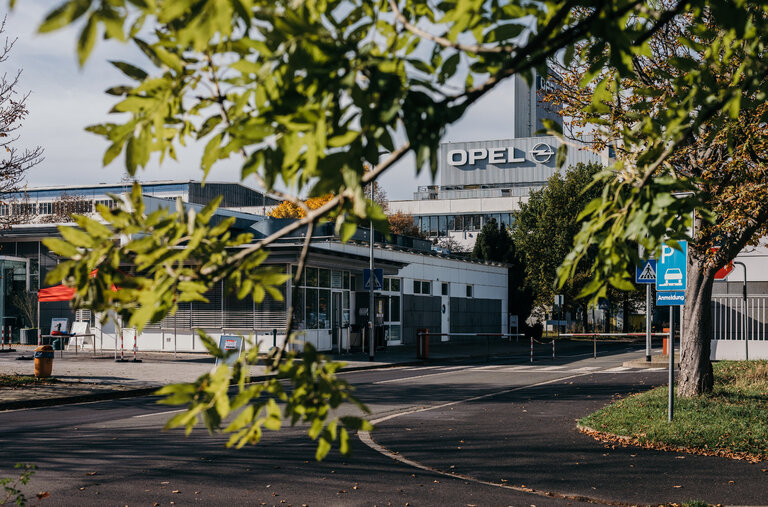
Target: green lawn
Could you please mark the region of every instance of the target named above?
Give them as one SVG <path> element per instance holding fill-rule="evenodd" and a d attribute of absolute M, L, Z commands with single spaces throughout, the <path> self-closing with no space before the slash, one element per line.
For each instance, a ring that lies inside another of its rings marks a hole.
<path fill-rule="evenodd" d="M 661 387 L 622 399 L 580 420 L 580 425 L 598 432 L 595 436 L 616 440 L 615 436 L 628 437 L 631 444 L 662 449 L 689 449 L 694 452 L 744 458 L 754 461 L 768 459 L 768 361 L 755 361 L 743 362 L 725 361 L 714 364 L 715 384 L 713 394 L 694 399 L 675 398 L 674 422 L 667 422 L 667 387 Z"/>
<path fill-rule="evenodd" d="M 38 385 L 55 383 L 58 380 L 52 377 L 37 380 L 34 376 L 26 375 L 15 375 L 0 375 L 0 387 L 21 387 Z"/>

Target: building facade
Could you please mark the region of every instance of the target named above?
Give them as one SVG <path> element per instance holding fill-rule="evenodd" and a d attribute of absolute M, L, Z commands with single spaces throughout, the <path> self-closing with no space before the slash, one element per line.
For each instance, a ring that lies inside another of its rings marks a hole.
<path fill-rule="evenodd" d="M 389 205 L 391 212 L 399 211 L 413 216 L 422 233 L 431 238 L 450 238 L 466 248 L 471 248 L 482 226 L 492 219 L 501 224 L 511 224 L 512 215 L 533 191 L 542 189 L 555 173 L 577 163 L 597 163 L 607 165 L 611 157 L 608 149 L 603 153 L 596 153 L 583 146 L 569 146 L 564 167 L 560 170 L 556 164 L 556 154 L 562 143 L 554 136 L 541 136 L 509 139 L 441 144 L 438 162 L 440 185 L 419 188 L 412 200 L 390 201 Z"/>
<path fill-rule="evenodd" d="M 175 315 L 149 325 L 136 339 L 139 350 L 206 351 L 194 332 L 201 328 L 213 336 L 228 334 L 255 335 L 264 348 L 285 340 L 285 330 L 292 307 L 292 328 L 300 332 L 303 340 L 321 350 L 343 350 L 362 346 L 362 333 L 369 316 L 368 290 L 363 285 L 363 272 L 369 265 L 369 230 L 359 230 L 349 243 L 343 243 L 334 235 L 333 224 L 319 224 L 315 229 L 305 270 L 298 285 L 288 280 L 282 290 L 283 300 L 267 298 L 257 305 L 250 296 L 239 300 L 220 283 L 206 293 L 207 302 L 181 303 Z M 375 234 L 374 265 L 384 270 L 383 287 L 376 291 L 373 313 L 381 345 L 415 344 L 417 328 L 427 328 L 433 333 L 481 332 L 503 333 L 507 328 L 507 266 L 497 263 L 478 262 L 433 252 L 429 241 L 400 237 L 388 238 Z M 11 270 L 5 278 L 9 286 L 3 293 L 9 297 L 0 300 L 1 319 L 15 329 L 14 336 L 18 342 L 20 328 L 37 326 L 23 319 L 22 310 L 10 302 L 15 294 L 35 295 L 44 285 L 45 276 L 60 260 L 42 244 L 42 239 L 58 235 L 57 224 L 27 222 L 0 232 L 0 269 Z M 66 302 L 40 304 L 40 334 L 48 334 L 52 318 L 88 320 L 97 346 L 110 350 L 121 347 L 121 340 L 115 325 L 87 312 L 76 315 Z M 256 241 L 279 229 L 286 221 L 244 211 L 249 206 L 237 206 L 247 200 L 232 199 L 229 207 L 218 210 L 212 221 L 234 216 L 233 233 L 250 232 Z M 299 229 L 290 236 L 270 246 L 269 264 L 282 266 L 285 272 L 295 273 L 300 259 L 306 229 Z M 178 197 L 195 199 L 186 206 L 204 206 L 206 197 L 189 191 L 197 186 L 191 181 L 183 187 L 168 188 L 167 184 L 146 184 L 154 192 L 144 197 L 147 213 L 161 206 L 175 206 L 169 199 Z M 50 196 L 55 197 L 55 189 L 30 189 L 26 195 L 36 196 L 36 206 Z M 237 195 L 243 186 L 222 184 L 218 190 L 225 194 Z M 110 187 L 109 192 L 87 194 L 94 203 L 116 187 Z M 131 349 L 133 339 L 129 329 L 129 335 L 123 346 Z"/>

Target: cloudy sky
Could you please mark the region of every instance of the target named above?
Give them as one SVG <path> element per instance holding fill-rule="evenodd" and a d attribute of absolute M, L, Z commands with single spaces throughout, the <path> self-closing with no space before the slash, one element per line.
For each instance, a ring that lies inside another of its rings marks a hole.
<path fill-rule="evenodd" d="M 109 109 L 116 99 L 104 93 L 105 89 L 127 81 L 120 72 L 109 64 L 107 60 L 139 61 L 134 47 L 114 42 L 100 42 L 84 68 L 78 68 L 75 53 L 76 32 L 70 29 L 43 35 L 36 34 L 36 28 L 47 12 L 62 0 L 19 1 L 16 9 L 7 15 L 5 36 L 17 40 L 9 59 L 3 65 L 2 72 L 11 77 L 19 68 L 23 70 L 19 92 L 30 92 L 27 104 L 30 113 L 21 132 L 20 147 L 42 146 L 45 151 L 45 160 L 29 172 L 27 182 L 29 187 L 107 182 L 119 182 L 124 173 L 124 159 L 121 155 L 110 166 L 102 167 L 101 160 L 107 144 L 102 138 L 84 131 L 85 126 L 107 121 Z M 449 128 L 444 141 L 462 141 L 505 138 L 513 136 L 507 121 L 511 112 L 511 95 L 506 88 L 502 86 L 477 103 L 459 123 Z M 179 150 L 179 161 L 167 160 L 160 166 L 156 163 L 138 175 L 141 181 L 200 179 L 199 159 L 202 146 L 191 146 Z M 428 171 L 416 176 L 414 159 L 410 156 L 382 177 L 381 181 L 390 199 L 410 199 L 417 186 L 432 184 Z M 212 170 L 208 181 L 239 181 L 239 165 L 237 160 L 219 162 Z M 255 180 L 245 180 L 246 185 L 256 186 Z"/>

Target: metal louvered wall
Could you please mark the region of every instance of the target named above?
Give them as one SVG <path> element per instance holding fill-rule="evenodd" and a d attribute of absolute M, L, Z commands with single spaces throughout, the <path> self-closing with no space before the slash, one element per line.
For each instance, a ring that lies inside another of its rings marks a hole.
<path fill-rule="evenodd" d="M 283 329 L 287 321 L 287 310 L 285 298 L 281 301 L 277 301 L 267 294 L 262 303 L 254 305 L 253 298 L 249 296 L 241 300 L 231 293 L 225 291 L 222 283 L 218 283 L 204 295 L 210 301 L 206 303 L 200 302 L 181 303 L 175 315 L 166 317 L 161 322 L 148 325 L 147 329 L 172 329 L 185 330 L 198 328 L 211 329 L 249 329 L 253 330 L 274 329 Z M 285 295 L 285 290 L 281 287 L 281 292 Z"/>

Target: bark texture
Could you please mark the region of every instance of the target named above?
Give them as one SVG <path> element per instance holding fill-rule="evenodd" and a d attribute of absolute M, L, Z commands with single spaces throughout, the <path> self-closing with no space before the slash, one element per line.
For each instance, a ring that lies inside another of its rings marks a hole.
<path fill-rule="evenodd" d="M 680 373 L 678 387 L 678 394 L 682 397 L 692 397 L 711 392 L 713 388 L 713 372 L 710 359 L 711 351 L 710 339 L 711 321 L 711 298 L 714 272 L 710 272 L 713 268 L 706 268 L 698 255 L 691 255 L 689 250 L 688 269 L 688 284 L 686 292 L 686 301 L 683 318 L 685 322 L 681 345 Z"/>

